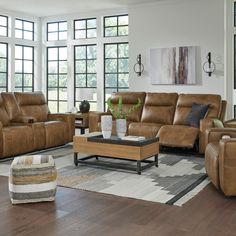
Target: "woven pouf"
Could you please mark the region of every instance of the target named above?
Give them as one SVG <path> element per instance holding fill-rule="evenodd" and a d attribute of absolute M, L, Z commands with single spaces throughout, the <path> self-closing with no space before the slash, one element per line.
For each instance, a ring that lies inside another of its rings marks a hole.
<path fill-rule="evenodd" d="M 57 172 L 54 160 L 52 156 L 42 155 L 34 155 L 30 156 L 23 156 L 15 158 L 11 165 L 10 171 L 9 182 L 9 192 L 12 204 L 27 203 L 31 202 L 52 201 L 55 199 L 56 190 L 57 182 Z"/>

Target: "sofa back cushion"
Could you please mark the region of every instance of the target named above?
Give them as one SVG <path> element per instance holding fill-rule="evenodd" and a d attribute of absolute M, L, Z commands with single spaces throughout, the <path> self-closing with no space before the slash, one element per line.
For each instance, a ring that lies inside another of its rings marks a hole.
<path fill-rule="evenodd" d="M 35 117 L 37 121 L 42 121 L 42 122 L 47 120 L 47 118 L 49 111 L 46 101 L 46 100 L 42 92 L 31 92 L 27 93 L 15 92 L 15 96 L 21 112 L 22 112 L 23 115 Z"/>
<path fill-rule="evenodd" d="M 0 123 L 1 121 L 4 127 L 5 125 L 9 124 L 10 120 L 10 118 L 6 110 L 4 102 L 1 93 L 0 96 Z"/>
<path fill-rule="evenodd" d="M 141 120 L 143 122 L 155 123 L 164 124 L 173 124 L 173 122 L 175 111 L 176 103 L 178 98 L 178 94 L 176 93 L 147 93 L 146 96 L 144 104 L 143 109 Z"/>
<path fill-rule="evenodd" d="M 21 115 L 21 113 L 15 97 L 14 94 L 15 93 L 9 92 L 3 92 L 1 93 L 6 109 L 9 116 L 10 120 L 13 120 Z"/>
<path fill-rule="evenodd" d="M 126 112 L 135 104 L 139 101 L 137 100 L 140 99 L 142 103 L 142 104 L 140 107 L 130 114 L 127 120 L 130 121 L 139 122 L 141 118 L 141 115 L 145 97 L 146 93 L 144 92 L 116 92 L 118 93 L 113 93 L 111 96 L 112 100 L 111 101 L 114 106 L 115 109 L 119 108 L 118 107 L 118 100 L 121 95 L 122 97 L 123 107 L 123 111 Z"/>
<path fill-rule="evenodd" d="M 208 111 L 206 115 L 206 117 L 213 117 L 218 118 L 220 114 L 221 108 L 221 97 L 220 95 L 210 94 L 180 94 L 178 98 L 175 115 L 174 117 L 174 121 L 173 123 L 177 125 L 182 125 L 186 124 L 186 119 L 191 110 L 193 102 L 194 103 L 208 105 L 209 105 Z"/>

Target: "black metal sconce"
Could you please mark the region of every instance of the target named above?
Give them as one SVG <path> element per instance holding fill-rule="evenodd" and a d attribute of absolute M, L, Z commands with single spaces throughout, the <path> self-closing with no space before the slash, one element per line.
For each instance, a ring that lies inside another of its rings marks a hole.
<path fill-rule="evenodd" d="M 141 61 L 141 54 L 138 55 L 136 60 L 138 61 L 135 63 L 133 68 L 135 73 L 136 73 L 138 77 L 141 76 L 141 75 L 144 70 L 144 66 Z"/>
<path fill-rule="evenodd" d="M 203 64 L 203 71 L 207 73 L 208 73 L 209 78 L 211 75 L 215 70 L 215 63 L 211 61 L 211 52 L 208 52 L 207 57 L 206 56 L 207 61 Z"/>

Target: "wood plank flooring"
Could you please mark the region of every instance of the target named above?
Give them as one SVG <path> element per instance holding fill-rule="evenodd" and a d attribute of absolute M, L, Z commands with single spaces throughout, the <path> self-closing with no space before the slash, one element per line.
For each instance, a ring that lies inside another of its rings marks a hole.
<path fill-rule="evenodd" d="M 57 193 L 55 202 L 30 204 L 11 205 L 8 194 L 8 181 L 7 177 L 0 177 L 0 235 L 3 236 L 55 236 L 74 236 L 90 236 L 99 235 L 104 236 L 108 235 L 117 236 L 163 236 L 184 236 L 188 235 L 199 236 L 209 235 L 215 236 L 236 235 L 236 198 L 226 198 L 222 194 L 218 193 L 212 185 L 208 185 L 204 190 L 182 207 L 172 206 L 144 201 L 125 198 L 102 194 L 59 187 Z"/>

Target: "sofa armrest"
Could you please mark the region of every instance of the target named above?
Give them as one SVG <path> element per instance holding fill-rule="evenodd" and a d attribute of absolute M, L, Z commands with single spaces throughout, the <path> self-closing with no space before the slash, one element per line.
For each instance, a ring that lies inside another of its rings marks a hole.
<path fill-rule="evenodd" d="M 89 131 L 90 133 L 93 132 L 99 131 L 98 127 L 98 123 L 101 122 L 101 116 L 104 115 L 111 115 L 111 113 L 109 112 L 97 112 L 93 111 L 95 112 L 90 112 L 89 115 Z"/>
<path fill-rule="evenodd" d="M 69 142 L 73 141 L 73 137 L 75 133 L 75 114 L 69 113 L 56 113 L 54 114 L 48 114 L 48 120 L 53 121 L 57 120 L 58 121 L 62 121 L 66 123 L 67 124 L 68 134 L 68 142 Z"/>
<path fill-rule="evenodd" d="M 235 155 L 236 151 L 236 138 L 230 138 L 228 139 L 224 139 L 220 141 L 219 146 L 219 173 L 220 187 L 226 196 L 235 196 L 236 190 L 235 177 L 236 179 L 236 159 Z"/>
<path fill-rule="evenodd" d="M 3 125 L 1 121 L 0 124 L 0 157 L 4 156 L 3 155 L 3 131 L 2 128 L 3 130 Z"/>
<path fill-rule="evenodd" d="M 206 144 L 207 144 L 205 138 L 205 134 L 206 130 L 214 127 L 213 118 L 206 118 L 201 120 L 200 120 L 199 137 L 199 153 L 203 153 L 205 152 Z"/>
<path fill-rule="evenodd" d="M 210 143 L 211 142 L 219 142 L 222 138 L 223 135 L 228 135 L 232 138 L 236 138 L 236 129 L 234 128 L 212 128 L 207 130 L 206 129 L 205 136 L 205 140 L 206 144 Z"/>

